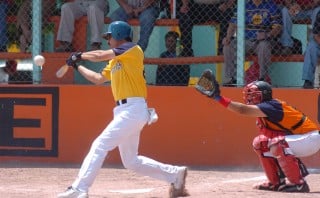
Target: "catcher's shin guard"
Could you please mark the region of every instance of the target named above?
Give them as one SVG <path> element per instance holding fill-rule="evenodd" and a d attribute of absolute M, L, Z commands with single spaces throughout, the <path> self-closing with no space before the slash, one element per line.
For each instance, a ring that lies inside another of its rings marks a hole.
<path fill-rule="evenodd" d="M 268 179 L 270 183 L 273 188 L 272 190 L 278 190 L 279 186 L 285 183 L 285 177 L 277 161 L 274 157 L 270 156 L 266 156 L 265 153 L 267 153 L 270 151 L 268 147 L 268 140 L 269 138 L 263 135 L 258 135 L 253 141 L 253 147 L 259 158 L 261 164 Z"/>
<path fill-rule="evenodd" d="M 274 138 L 271 140 L 270 145 L 270 150 L 273 156 L 275 156 L 278 161 L 279 165 L 281 168 L 283 172 L 290 182 L 294 184 L 300 184 L 304 182 L 304 180 L 302 174 L 300 170 L 300 164 L 306 174 L 307 174 L 306 168 L 305 167 L 292 153 L 287 142 L 285 140 L 283 136 L 279 136 L 281 137 Z"/>

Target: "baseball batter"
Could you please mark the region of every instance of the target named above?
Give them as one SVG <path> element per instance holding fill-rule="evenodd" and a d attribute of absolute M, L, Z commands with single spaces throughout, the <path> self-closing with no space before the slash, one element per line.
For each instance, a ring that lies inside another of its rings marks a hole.
<path fill-rule="evenodd" d="M 150 116 L 146 102 L 147 92 L 146 82 L 144 76 L 144 66 L 143 64 L 144 54 L 140 47 L 132 42 L 132 29 L 126 22 L 116 21 L 110 24 L 107 31 L 103 37 L 107 40 L 110 50 L 98 50 L 94 51 L 73 53 L 67 60 L 67 64 L 75 69 L 88 80 L 96 84 L 101 84 L 107 81 L 111 81 L 112 93 L 116 102 L 115 107 L 113 110 L 114 118 L 102 132 L 94 141 L 88 153 L 83 162 L 77 178 L 69 188 L 64 192 L 58 195 L 59 198 L 72 197 L 80 198 L 88 197 L 88 192 L 90 187 L 93 183 L 109 151 L 118 146 L 124 167 L 132 170 L 143 175 L 149 176 L 159 180 L 163 180 L 171 184 L 169 193 L 170 197 L 187 196 L 188 194 L 185 188 L 185 183 L 187 172 L 187 168 L 183 166 L 175 166 L 161 163 L 147 157 L 138 155 L 139 140 L 141 131 L 145 124 L 149 122 Z M 81 65 L 76 64 L 80 60 L 87 60 L 95 62 L 104 61 L 110 61 L 100 74 Z"/>
<path fill-rule="evenodd" d="M 268 180 L 268 181 L 254 186 L 254 189 L 287 192 L 309 192 L 310 190 L 305 178 L 309 174 L 305 166 L 298 157 L 304 157 L 312 155 L 319 151 L 320 147 L 320 138 L 318 126 L 307 116 L 300 111 L 283 101 L 273 98 L 271 85 L 264 81 L 255 81 L 245 86 L 244 91 L 243 90 L 245 103 L 236 102 L 226 97 L 220 95 L 220 91 L 218 83 L 213 76 L 213 82 L 215 89 L 211 92 L 205 92 L 198 88 L 198 91 L 211 97 L 229 110 L 247 116 L 256 117 L 256 123 L 260 133 L 253 141 L 253 147 L 259 158 Z"/>

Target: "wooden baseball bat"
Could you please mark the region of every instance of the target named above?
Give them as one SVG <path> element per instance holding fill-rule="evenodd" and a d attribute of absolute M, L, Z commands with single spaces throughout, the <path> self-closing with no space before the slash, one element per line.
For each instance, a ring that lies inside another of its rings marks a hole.
<path fill-rule="evenodd" d="M 61 66 L 57 72 L 56 73 L 56 77 L 58 78 L 62 78 L 67 72 L 69 68 L 70 67 L 66 64 L 62 66 Z"/>

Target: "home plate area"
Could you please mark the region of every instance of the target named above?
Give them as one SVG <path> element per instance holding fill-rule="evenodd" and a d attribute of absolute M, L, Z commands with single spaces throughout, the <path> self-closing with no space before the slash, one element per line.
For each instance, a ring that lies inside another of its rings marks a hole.
<path fill-rule="evenodd" d="M 317 169 L 309 169 L 310 173 L 306 178 L 311 191 L 310 193 L 286 193 L 256 190 L 251 187 L 255 184 L 263 182 L 267 178 L 259 167 L 251 169 L 236 168 L 206 167 L 189 167 L 188 175 L 186 183 L 186 186 L 190 194 L 189 198 L 211 198 L 215 197 L 222 198 L 268 198 L 272 197 L 283 198 L 295 198 L 320 197 L 320 171 Z M 0 178 L 1 176 L 0 193 L 1 197 L 12 198 L 28 197 L 37 198 L 48 198 L 57 196 L 57 194 L 65 190 L 75 179 L 79 170 L 79 165 L 63 165 L 41 164 L 23 164 L 15 162 L 16 163 L 0 163 Z M 148 177 L 139 175 L 120 166 L 105 166 L 100 171 L 94 183 L 90 189 L 89 194 L 89 198 L 167 198 L 170 185 L 165 182 Z"/>

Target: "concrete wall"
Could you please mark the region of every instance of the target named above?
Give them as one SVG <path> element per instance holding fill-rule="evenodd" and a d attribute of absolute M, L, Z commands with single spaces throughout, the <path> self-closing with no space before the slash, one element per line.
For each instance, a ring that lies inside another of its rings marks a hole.
<path fill-rule="evenodd" d="M 0 116 L 4 121 L 0 123 L 0 161 L 26 161 L 64 163 L 80 163 L 86 154 L 93 140 L 106 126 L 111 120 L 114 103 L 109 86 L 73 85 L 15 85 L 7 86 L 1 85 L 0 90 L 0 99 L 1 105 Z M 256 136 L 255 119 L 238 115 L 228 111 L 223 107 L 212 100 L 199 94 L 193 87 L 159 87 L 149 86 L 148 105 L 157 109 L 159 117 L 158 122 L 150 126 L 146 126 L 141 134 L 140 153 L 164 162 L 202 166 L 259 166 L 258 160 L 251 146 L 252 139 Z M 293 104 L 319 123 L 318 114 L 319 110 L 318 101 L 319 92 L 315 90 L 291 89 L 280 89 L 274 89 L 275 96 Z M 222 88 L 222 94 L 234 100 L 242 101 L 242 88 Z M 318 166 L 319 154 L 308 158 L 304 159 L 308 166 L 314 167 Z M 106 161 L 110 163 L 121 163 L 119 158 L 118 151 L 114 150 L 109 156 Z"/>

